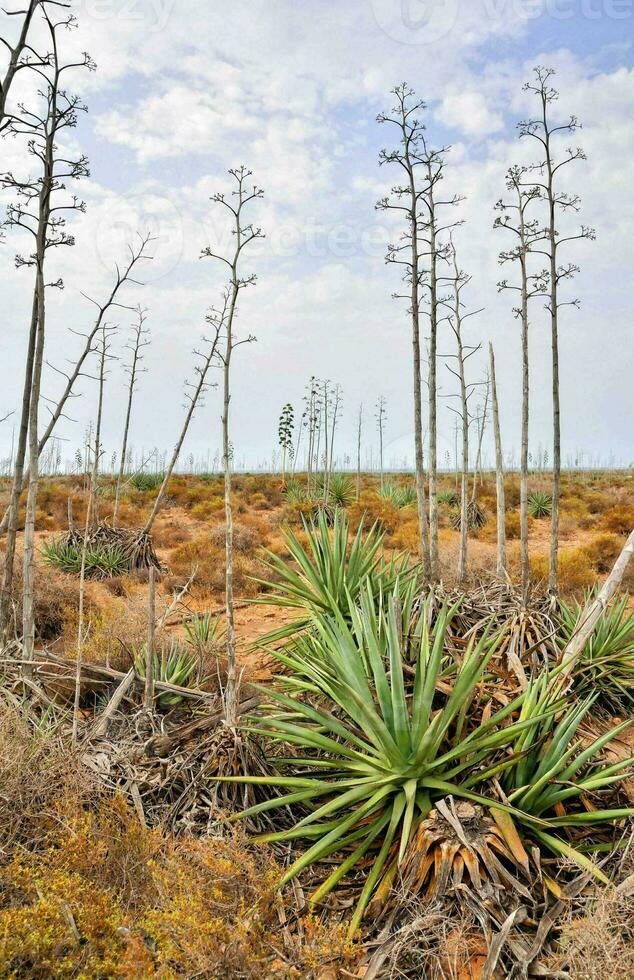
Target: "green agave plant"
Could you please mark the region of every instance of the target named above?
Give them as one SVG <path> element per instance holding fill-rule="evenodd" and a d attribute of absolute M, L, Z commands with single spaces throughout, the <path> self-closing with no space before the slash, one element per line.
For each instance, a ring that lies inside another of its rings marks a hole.
<path fill-rule="evenodd" d="M 327 501 L 331 504 L 340 507 L 345 507 L 350 505 L 354 501 L 356 493 L 355 486 L 351 478 L 346 473 L 331 473 L 328 479 L 328 484 Z M 317 498 L 324 497 L 324 482 L 323 477 L 319 479 L 317 487 Z"/>
<path fill-rule="evenodd" d="M 154 680 L 184 687 L 192 686 L 197 670 L 197 659 L 193 654 L 175 645 L 166 650 L 162 650 L 153 662 L 153 670 Z M 159 695 L 157 702 L 161 707 L 171 707 L 179 703 L 182 699 L 178 693 L 164 692 Z M 146 660 L 146 649 L 144 645 L 135 656 L 134 663 L 135 671 L 140 677 L 145 678 Z"/>
<path fill-rule="evenodd" d="M 438 494 L 438 503 L 446 505 L 450 507 L 456 507 L 459 502 L 458 496 L 454 490 L 441 490 Z"/>
<path fill-rule="evenodd" d="M 554 854 L 565 856 L 607 883 L 607 879 L 595 864 L 576 848 L 556 834 L 556 830 L 610 823 L 634 815 L 634 808 L 610 809 L 586 809 L 581 806 L 583 798 L 604 790 L 627 777 L 634 763 L 634 755 L 607 766 L 601 762 L 601 754 L 607 745 L 631 725 L 630 721 L 623 722 L 585 746 L 576 736 L 580 726 L 596 699 L 596 695 L 568 704 L 559 711 L 552 711 L 557 693 L 556 670 L 550 678 L 545 670 L 540 676 L 531 680 L 518 717 L 521 723 L 530 722 L 522 728 L 512 745 L 512 755 L 494 771 L 502 783 L 508 801 L 516 811 L 515 819 L 524 825 L 523 830 Z M 544 823 L 540 827 L 533 822 L 534 817 L 540 817 Z"/>
<path fill-rule="evenodd" d="M 139 472 L 132 477 L 131 482 L 135 489 L 143 492 L 147 492 L 158 488 L 162 483 L 165 475 L 161 473 L 149 473 Z"/>
<path fill-rule="evenodd" d="M 546 493 L 542 491 L 535 491 L 528 495 L 527 506 L 529 515 L 536 519 L 544 518 L 550 516 L 552 512 L 552 498 Z"/>
<path fill-rule="evenodd" d="M 287 479 L 282 492 L 288 503 L 300 503 L 304 502 L 308 499 L 305 487 L 297 478 L 293 477 Z"/>
<path fill-rule="evenodd" d="M 628 596 L 623 595 L 605 610 L 583 650 L 576 668 L 578 689 L 589 686 L 598 691 L 603 698 L 616 707 L 631 706 L 634 699 L 634 611 L 628 610 Z M 575 600 L 569 603 L 560 600 L 558 641 L 563 649 L 575 631 L 592 594 L 588 594 L 582 604 Z"/>
<path fill-rule="evenodd" d="M 86 547 L 84 562 L 86 577 L 108 577 L 123 574 L 128 570 L 128 563 L 125 555 L 121 549 L 116 546 L 93 544 Z M 71 574 L 80 574 L 82 563 L 82 548 L 59 539 L 53 539 L 44 543 L 41 550 L 46 561 L 65 572 Z"/>
<path fill-rule="evenodd" d="M 225 630 L 221 626 L 221 620 L 219 615 L 215 616 L 211 613 L 194 613 L 189 620 L 184 623 L 184 628 L 188 643 L 197 650 L 208 648 L 221 642 L 225 635 Z"/>
<path fill-rule="evenodd" d="M 297 568 L 270 551 L 265 552 L 263 563 L 275 576 L 275 585 L 271 588 L 270 580 L 254 579 L 271 590 L 254 602 L 296 609 L 303 614 L 292 623 L 261 638 L 262 646 L 293 636 L 311 625 L 313 614 L 344 615 L 349 621 L 353 605 L 367 583 L 375 596 L 392 589 L 397 580 L 404 591 L 419 578 L 417 570 L 408 568 L 408 556 L 385 561 L 382 555 L 384 534 L 377 521 L 366 533 L 362 523 L 353 537 L 346 514 L 336 510 L 332 528 L 323 512 L 319 514 L 315 526 L 304 520 L 303 525 L 307 541 L 305 546 L 293 529 L 287 529 L 283 536 L 286 547 Z"/>
<path fill-rule="evenodd" d="M 401 484 L 391 481 L 385 481 L 382 488 L 381 486 L 378 491 L 380 496 L 391 501 L 397 508 L 401 509 L 416 504 L 417 499 L 416 488 L 411 484 Z"/>
<path fill-rule="evenodd" d="M 290 804 L 303 805 L 307 811 L 292 828 L 261 838 L 270 841 L 306 840 L 310 846 L 287 870 L 282 882 L 289 881 L 309 865 L 341 852 L 342 860 L 312 897 L 318 902 L 371 852 L 373 860 L 350 928 L 354 931 L 371 899 L 388 860 L 402 861 L 412 834 L 433 807 L 434 800 L 451 795 L 492 807 L 492 800 L 474 791 L 484 763 L 497 763 L 499 751 L 513 742 L 536 718 L 506 724 L 522 704 L 523 695 L 478 724 L 468 724 L 468 713 L 475 691 L 497 644 L 486 635 L 471 643 L 455 673 L 449 694 L 438 696 L 438 686 L 445 658 L 445 634 L 456 607 L 442 607 L 431 630 L 427 611 L 404 628 L 398 583 L 387 599 L 381 595 L 378 606 L 367 582 L 349 625 L 342 616 L 315 615 L 314 632 L 301 637 L 290 651 L 274 653 L 291 674 L 292 697 L 278 689 L 267 692 L 273 703 L 271 712 L 253 723 L 252 732 L 297 748 L 298 757 L 277 759 L 279 778 L 241 777 L 236 781 L 280 787 L 287 792 L 242 812 L 243 817 Z M 404 662 L 409 658 L 408 645 L 416 663 L 411 694 L 406 693 Z M 318 696 L 320 706 L 296 699 L 298 695 Z M 495 803 L 496 808 L 513 814 L 515 808 Z M 526 814 L 523 819 L 540 825 L 540 818 Z"/>

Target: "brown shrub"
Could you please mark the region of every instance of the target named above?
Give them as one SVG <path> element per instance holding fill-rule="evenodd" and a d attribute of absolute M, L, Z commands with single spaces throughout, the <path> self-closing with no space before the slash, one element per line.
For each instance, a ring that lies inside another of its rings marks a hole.
<path fill-rule="evenodd" d="M 170 558 L 170 572 L 177 578 L 188 578 L 195 566 L 196 572 L 193 587 L 199 592 L 225 593 L 225 560 L 224 537 L 222 545 L 214 545 L 207 534 L 194 539 L 176 548 Z M 234 557 L 234 589 L 242 595 L 253 595 L 258 589 L 258 585 L 250 580 L 250 575 L 258 574 L 256 562 L 239 552 Z"/>
<path fill-rule="evenodd" d="M 600 525 L 603 530 L 617 534 L 628 535 L 634 528 L 634 506 L 627 504 L 618 504 L 605 511 L 601 520 Z"/>
<path fill-rule="evenodd" d="M 85 774 L 80 780 L 80 769 L 77 757 L 70 753 L 53 721 L 36 728 L 27 715 L 2 699 L 0 703 L 0 863 L 6 863 L 12 847 L 27 845 L 32 849 L 38 848 L 55 822 L 51 810 L 53 800 L 71 792 L 78 795 L 81 786 L 85 791 L 90 785 Z"/>
<path fill-rule="evenodd" d="M 411 509 L 408 514 L 400 510 L 390 501 L 378 495 L 375 489 L 361 492 L 360 500 L 356 501 L 347 508 L 351 528 L 356 529 L 362 521 L 366 528 L 378 520 L 385 529 L 389 535 L 395 532 L 404 521 L 411 517 Z"/>
<path fill-rule="evenodd" d="M 154 527 L 152 533 L 153 544 L 160 549 L 171 549 L 183 543 L 191 538 L 191 533 L 187 526 L 171 517 L 166 520 L 157 522 Z"/>
<path fill-rule="evenodd" d="M 323 977 L 326 964 L 353 966 L 357 952 L 346 940 L 343 927 L 306 916 L 294 945 L 284 951 L 284 960 L 270 937 L 279 926 L 276 890 L 281 871 L 266 848 L 249 846 L 239 833 L 207 840 L 175 839 L 160 829 L 147 830 L 121 799 L 103 799 L 90 810 L 64 803 L 48 839 L 48 847 L 40 853 L 19 852 L 5 868 L 1 880 L 4 901 L 0 914 L 0 973 L 5 976 L 65 978 L 71 976 L 96 977 L 242 977 L 251 980 L 269 975 Z"/>
<path fill-rule="evenodd" d="M 596 582 L 596 575 L 587 556 L 582 548 L 574 548 L 560 551 L 559 558 L 559 587 L 562 594 L 580 596 Z M 539 555 L 531 558 L 531 575 L 535 580 L 544 582 L 548 581 L 549 569 L 549 559 L 547 555 Z"/>
<path fill-rule="evenodd" d="M 417 518 L 412 518 L 403 521 L 393 534 L 390 540 L 390 546 L 401 551 L 406 551 L 413 555 L 418 555 L 419 551 L 419 524 Z"/>
<path fill-rule="evenodd" d="M 261 543 L 258 534 L 253 526 L 238 525 L 234 525 L 233 530 L 233 545 L 235 551 L 244 553 L 251 552 Z M 209 539 L 214 547 L 220 548 L 225 546 L 226 527 L 224 523 L 212 527 L 209 532 Z"/>
<path fill-rule="evenodd" d="M 79 584 L 77 579 L 47 565 L 43 566 L 35 565 L 35 585 L 34 614 L 36 635 L 39 640 L 47 642 L 57 638 L 61 633 L 68 617 L 77 609 L 79 601 Z M 12 599 L 16 622 L 21 623 L 22 617 L 22 555 L 16 554 L 12 590 Z"/>
<path fill-rule="evenodd" d="M 192 518 L 202 521 L 206 521 L 222 512 L 224 508 L 224 502 L 220 497 L 203 501 L 192 506 L 190 511 Z"/>
<path fill-rule="evenodd" d="M 596 535 L 589 543 L 582 546 L 580 550 L 585 554 L 591 564 L 598 572 L 605 573 L 610 571 L 623 546 L 622 538 L 618 534 L 605 533 Z"/>

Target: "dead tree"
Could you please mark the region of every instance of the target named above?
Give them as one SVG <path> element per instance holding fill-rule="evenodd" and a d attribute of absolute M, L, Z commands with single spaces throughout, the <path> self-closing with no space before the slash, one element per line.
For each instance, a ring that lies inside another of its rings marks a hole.
<path fill-rule="evenodd" d="M 319 393 L 318 379 L 312 376 L 307 387 L 307 394 L 303 397 L 306 407 L 304 412 L 308 443 L 306 463 L 307 477 L 307 493 L 310 497 L 313 487 L 313 472 L 316 468 L 315 459 L 315 448 L 321 425 L 321 405 Z"/>
<path fill-rule="evenodd" d="M 328 469 L 329 457 L 329 409 L 331 405 L 330 384 L 330 380 L 326 379 L 321 382 L 322 388 L 323 422 L 324 436 L 324 449 L 323 466 L 322 491 L 324 503 L 328 501 L 329 481 L 329 473 Z"/>
<path fill-rule="evenodd" d="M 361 488 L 361 451 L 362 433 L 363 411 L 363 404 L 361 403 L 359 407 L 357 427 L 357 462 L 356 485 L 356 500 L 359 501 Z"/>
<path fill-rule="evenodd" d="M 46 257 L 51 248 L 74 245 L 74 237 L 65 230 L 68 212 L 85 211 L 85 204 L 76 197 L 65 194 L 67 181 L 79 180 L 89 175 L 87 159 L 83 156 L 70 160 L 59 147 L 67 131 L 76 127 L 79 113 L 87 109 L 77 96 L 68 94 L 63 86 L 67 72 L 79 68 L 94 70 L 94 65 L 87 54 L 79 61 L 64 62 L 59 51 L 61 33 L 75 25 L 71 15 L 57 21 L 42 7 L 50 50 L 41 66 L 31 66 L 39 81 L 40 104 L 31 109 L 21 105 L 19 117 L 11 117 L 7 132 L 27 139 L 29 154 L 37 161 L 38 175 L 21 178 L 11 171 L 1 177 L 2 186 L 15 192 L 15 200 L 8 206 L 6 225 L 26 231 L 32 238 L 33 252 L 16 258 L 17 267 L 33 267 L 35 271 L 31 320 L 28 337 L 25 376 L 14 482 L 16 488 L 21 487 L 28 434 L 29 463 L 24 542 L 23 607 L 23 627 L 25 660 L 32 658 L 34 644 L 33 581 L 35 518 L 39 478 L 39 408 L 45 345 L 46 287 L 63 287 L 62 280 L 47 283 L 45 276 Z M 6 636 L 9 609 L 4 598 L 0 624 Z M 11 580 L 5 573 L 4 595 L 10 594 Z M 13 537 L 13 551 L 4 565 L 13 568 L 15 541 Z M 13 511 L 17 521 L 17 506 Z"/>
<path fill-rule="evenodd" d="M 251 223 L 245 223 L 245 212 L 251 202 L 263 197 L 263 190 L 249 183 L 253 172 L 243 166 L 229 171 L 235 185 L 229 197 L 222 193 L 216 193 L 211 200 L 227 210 L 234 238 L 232 253 L 228 256 L 217 254 L 208 246 L 203 251 L 203 256 L 218 260 L 229 272 L 226 313 L 224 317 L 224 350 L 218 348 L 217 353 L 223 372 L 223 413 L 222 417 L 224 480 L 226 563 L 226 620 L 227 680 L 224 694 L 225 720 L 228 727 L 235 729 L 238 711 L 238 682 L 236 660 L 233 591 L 233 544 L 231 462 L 231 446 L 229 432 L 229 413 L 231 394 L 230 381 L 233 352 L 240 345 L 253 342 L 255 338 L 251 334 L 237 340 L 234 330 L 239 295 L 245 288 L 256 283 L 256 274 L 241 275 L 240 260 L 244 249 L 253 241 L 264 237 L 262 230 Z"/>
<path fill-rule="evenodd" d="M 485 389 L 484 401 L 482 407 L 482 411 L 478 408 L 476 415 L 476 419 L 478 434 L 476 457 L 474 467 L 474 475 L 471 500 L 474 504 L 476 497 L 478 476 L 480 476 L 482 486 L 482 449 L 484 433 L 488 419 L 488 406 L 490 395 L 490 375 L 487 369 L 485 380 L 482 383 Z"/>
<path fill-rule="evenodd" d="M 422 156 L 424 126 L 416 115 L 425 108 L 424 102 L 413 102 L 413 91 L 403 85 L 393 91 L 397 103 L 391 115 L 381 113 L 377 118 L 378 123 L 389 123 L 397 127 L 399 134 L 399 147 L 394 150 L 381 150 L 379 164 L 394 163 L 404 171 L 404 183 L 392 189 L 392 201 L 387 197 L 380 200 L 376 206 L 378 210 L 392 210 L 402 213 L 407 223 L 407 230 L 402 234 L 399 245 L 388 245 L 386 262 L 403 265 L 403 280 L 410 286 L 409 300 L 412 331 L 415 459 L 415 466 L 419 528 L 419 547 L 424 570 L 428 576 L 431 572 L 429 532 L 425 484 L 423 432 L 420 322 L 421 290 L 425 273 L 421 261 L 421 245 L 419 235 L 423 190 L 419 186 L 419 174 L 424 166 Z"/>
<path fill-rule="evenodd" d="M 496 573 L 499 578 L 507 578 L 506 534 L 505 521 L 505 479 L 500 424 L 499 406 L 495 370 L 495 360 L 493 346 L 489 341 L 489 373 L 491 381 L 494 437 L 495 443 L 496 475 L 496 513 L 497 535 Z"/>
<path fill-rule="evenodd" d="M 469 516 L 468 484 L 469 480 L 469 430 L 472 419 L 469 404 L 478 383 L 468 383 L 466 376 L 466 366 L 468 361 L 481 349 L 481 345 L 466 344 L 463 335 L 463 326 L 465 321 L 481 312 L 481 310 L 466 312 L 462 294 L 471 281 L 471 277 L 459 268 L 455 248 L 451 240 L 453 275 L 453 287 L 450 295 L 441 301 L 448 311 L 447 318 L 456 341 L 456 354 L 448 354 L 446 358 L 455 360 L 456 368 L 446 365 L 451 374 L 459 381 L 459 409 L 450 408 L 457 416 L 461 432 L 460 531 L 460 538 L 457 569 L 458 580 L 463 583 L 467 573 Z"/>
<path fill-rule="evenodd" d="M 559 177 L 562 169 L 573 162 L 586 159 L 582 148 L 568 148 L 563 156 L 557 157 L 555 139 L 562 134 L 573 135 L 581 125 L 574 115 L 565 124 L 555 124 L 551 119 L 551 107 L 558 98 L 558 92 L 549 84 L 555 70 L 540 66 L 534 69 L 534 81 L 526 83 L 524 90 L 536 94 L 540 110 L 536 116 L 519 123 L 520 136 L 534 139 L 539 145 L 540 159 L 533 169 L 533 185 L 538 187 L 546 209 L 546 247 L 541 250 L 548 260 L 549 282 L 549 296 L 547 306 L 550 315 L 552 356 L 553 453 L 552 506 L 549 575 L 549 590 L 553 595 L 557 594 L 561 468 L 560 375 L 559 354 L 559 310 L 565 306 L 579 306 L 579 300 L 561 301 L 559 294 L 560 282 L 573 278 L 579 268 L 574 263 L 560 264 L 561 246 L 580 239 L 592 239 L 596 237 L 593 229 L 583 226 L 577 234 L 562 236 L 559 224 L 559 216 L 568 212 L 579 212 L 580 197 L 559 189 Z"/>
<path fill-rule="evenodd" d="M 544 233 L 537 219 L 531 216 L 531 212 L 540 196 L 539 188 L 526 184 L 527 168 L 514 166 L 506 174 L 506 186 L 511 195 L 510 201 L 499 200 L 494 208 L 498 211 L 493 227 L 510 231 L 514 237 L 514 243 L 510 249 L 499 253 L 499 264 L 515 263 L 519 265 L 519 284 L 512 284 L 506 279 L 498 283 L 498 290 L 509 290 L 519 294 L 519 303 L 512 311 L 520 322 L 522 361 L 522 398 L 520 464 L 520 566 L 522 596 L 527 600 L 530 578 L 528 527 L 529 414 L 530 410 L 529 311 L 530 300 L 543 293 L 547 283 L 547 273 L 530 271 L 530 257 L 543 237 Z"/>
<path fill-rule="evenodd" d="M 437 351 L 440 296 L 439 291 L 444 278 L 440 275 L 439 265 L 449 257 L 450 246 L 442 241 L 443 235 L 459 222 L 444 225 L 439 217 L 445 207 L 457 205 L 461 199 L 456 195 L 444 201 L 437 196 L 449 147 L 432 148 L 425 137 L 425 127 L 419 116 L 426 107 L 424 101 L 416 101 L 413 90 L 404 84 L 393 90 L 397 103 L 390 114 L 380 114 L 377 121 L 396 125 L 399 137 L 398 149 L 380 151 L 380 163 L 398 164 L 404 175 L 403 183 L 392 188 L 390 197 L 383 198 L 375 206 L 380 210 L 393 210 L 401 213 L 407 222 L 398 244 L 389 246 L 386 260 L 403 267 L 403 280 L 410 288 L 407 298 L 412 322 L 414 377 L 414 418 L 416 477 L 422 557 L 425 570 L 433 579 L 438 577 L 437 427 Z M 421 377 L 420 318 L 425 293 L 427 298 L 430 330 L 428 380 L 429 449 L 429 517 L 427 517 L 424 485 Z M 427 270 L 422 266 L 425 259 L 428 264 Z"/>
<path fill-rule="evenodd" d="M 384 464 L 383 453 L 384 427 L 386 416 L 385 399 L 383 395 L 379 395 L 376 404 L 376 417 L 377 429 L 379 437 L 379 459 L 380 487 L 383 491 L 384 483 Z"/>
<path fill-rule="evenodd" d="M 139 374 L 146 370 L 142 366 L 143 356 L 142 352 L 149 344 L 149 330 L 145 326 L 148 312 L 138 305 L 136 322 L 133 324 L 131 340 L 125 345 L 130 354 L 130 362 L 125 366 L 125 370 L 128 375 L 128 390 L 119 469 L 116 485 L 113 515 L 113 526 L 117 526 L 118 521 L 122 483 L 125 475 L 130 425 L 133 400 L 137 385 Z"/>
<path fill-rule="evenodd" d="M 140 236 L 136 247 L 128 246 L 129 253 L 127 266 L 121 271 L 118 265 L 115 266 L 115 281 L 107 298 L 101 303 L 83 294 L 91 302 L 97 306 L 98 312 L 95 321 L 88 333 L 79 335 L 84 336 L 84 346 L 68 375 L 56 367 L 54 370 L 66 377 L 66 383 L 63 391 L 50 415 L 48 423 L 39 441 L 39 450 L 40 456 L 53 433 L 55 425 L 64 414 L 68 402 L 74 395 L 74 388 L 79 378 L 84 376 L 85 361 L 96 351 L 96 341 L 102 325 L 109 311 L 114 308 L 129 309 L 133 308 L 118 302 L 119 291 L 127 284 L 142 284 L 132 275 L 135 267 L 140 260 L 149 259 L 147 248 L 153 240 L 149 235 Z M 17 516 L 20 496 L 28 481 L 23 474 L 24 452 L 21 457 L 18 452 L 9 504 L 0 523 L 0 533 L 7 531 L 7 544 L 5 555 L 14 554 L 17 529 Z M 10 586 L 13 570 L 13 556 L 10 563 L 5 560 L 0 608 L 4 608 L 5 601 L 10 604 Z"/>
<path fill-rule="evenodd" d="M 93 449 L 92 468 L 86 522 L 89 529 L 97 523 L 97 497 L 100 461 L 103 453 L 101 438 L 103 415 L 106 369 L 107 363 L 115 358 L 109 353 L 111 345 L 111 337 L 117 328 L 104 323 L 101 329 L 97 348 L 98 362 L 98 396 L 95 423 L 95 435 Z"/>
<path fill-rule="evenodd" d="M 334 453 L 335 439 L 337 424 L 341 418 L 342 406 L 342 390 L 341 385 L 337 383 L 334 387 L 332 394 L 331 404 L 332 410 L 330 428 L 330 453 L 328 461 L 328 493 L 330 489 L 330 481 L 334 467 Z"/>
<path fill-rule="evenodd" d="M 68 7 L 68 3 L 55 3 L 50 0 L 29 0 L 27 8 L 15 11 L 5 10 L 6 16 L 15 18 L 23 17 L 18 35 L 13 45 L 7 38 L 0 36 L 0 42 L 8 53 L 8 59 L 6 69 L 3 77 L 0 81 L 0 135 L 8 128 L 13 117 L 9 109 L 9 96 L 12 85 L 19 71 L 33 67 L 44 67 L 47 62 L 46 56 L 42 57 L 29 43 L 28 38 L 34 16 L 39 8 L 48 3 L 49 6 Z"/>

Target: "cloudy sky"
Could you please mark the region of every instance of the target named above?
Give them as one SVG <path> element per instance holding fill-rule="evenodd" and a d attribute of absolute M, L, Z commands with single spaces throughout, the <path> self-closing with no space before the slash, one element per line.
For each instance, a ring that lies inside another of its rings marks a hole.
<path fill-rule="evenodd" d="M 398 232 L 373 206 L 396 179 L 377 159 L 389 135 L 376 121 L 377 112 L 391 108 L 393 86 L 406 80 L 427 103 L 426 122 L 432 142 L 451 144 L 446 174 L 447 188 L 465 197 L 456 241 L 461 264 L 474 277 L 467 302 L 484 312 L 469 321 L 470 340 L 495 344 L 505 449 L 509 454 L 519 446 L 519 335 L 509 294 L 498 295 L 498 252 L 508 245 L 503 232 L 493 232 L 493 205 L 504 192 L 504 174 L 510 163 L 526 159 L 527 147 L 517 139 L 516 122 L 531 112 L 531 97 L 521 89 L 537 63 L 556 68 L 560 118 L 578 114 L 584 129 L 575 137 L 589 157 L 566 172 L 567 186 L 583 198 L 579 221 L 596 228 L 598 241 L 575 244 L 567 257 L 582 269 L 566 298 L 580 298 L 580 309 L 563 309 L 561 330 L 563 456 L 633 462 L 633 356 L 631 271 L 634 263 L 634 0 L 239 0 L 231 4 L 196 0 L 71 0 L 80 27 L 64 44 L 89 51 L 99 66 L 95 74 L 76 72 L 73 83 L 90 108 L 73 134 L 74 144 L 90 156 L 92 175 L 82 188 L 88 211 L 73 222 L 77 245 L 54 260 L 66 287 L 49 295 L 48 361 L 60 367 L 82 343 L 71 331 L 85 329 L 94 313 L 87 299 L 105 296 L 115 264 L 137 232 L 151 231 L 157 240 L 141 287 L 130 287 L 125 301 L 147 307 L 151 339 L 133 421 L 132 440 L 137 451 L 171 447 L 183 416 L 183 381 L 192 374 L 192 350 L 203 337 L 205 309 L 217 301 L 223 282 L 221 266 L 199 256 L 202 248 L 227 241 L 221 215 L 209 197 L 227 186 L 227 168 L 246 163 L 266 195 L 251 211 L 267 237 L 245 257 L 245 271 L 258 273 L 257 287 L 243 292 L 238 331 L 258 337 L 236 353 L 232 432 L 238 458 L 254 465 L 272 456 L 281 406 L 290 400 L 300 415 L 304 385 L 313 374 L 342 384 L 344 409 L 338 453 L 353 452 L 357 408 L 364 403 L 366 449 L 376 448 L 375 399 L 384 394 L 387 407 L 386 457 L 397 464 L 412 452 L 411 339 L 405 304 L 390 297 L 399 287 L 397 270 L 384 265 L 385 246 Z M 13 255 L 26 244 L 13 229 L 0 249 L 2 317 L 0 415 L 18 404 L 30 303 L 31 269 L 14 270 Z M 532 452 L 551 441 L 548 313 L 535 303 L 531 328 L 532 406 Z M 184 454 L 215 454 L 220 441 L 220 396 L 211 390 L 192 428 Z M 125 391 L 122 364 L 112 361 L 108 382 L 104 441 L 108 458 L 120 443 Z M 71 457 L 95 408 L 95 385 L 87 379 L 59 431 L 65 456 Z M 452 377 L 441 363 L 440 455 L 453 454 Z M 18 145 L 3 141 L 1 170 L 25 167 Z M 132 316 L 120 310 L 113 353 L 122 353 Z M 53 398 L 61 382 L 49 369 L 44 393 Z M 10 445 L 12 418 L 0 430 L 2 452 Z M 450 336 L 441 336 L 440 353 L 451 353 Z M 484 359 L 472 365 L 474 381 L 484 372 Z"/>

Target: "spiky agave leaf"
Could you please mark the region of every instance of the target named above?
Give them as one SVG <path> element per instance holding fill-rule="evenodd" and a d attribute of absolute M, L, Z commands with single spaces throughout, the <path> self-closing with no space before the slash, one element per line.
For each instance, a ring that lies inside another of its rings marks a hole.
<path fill-rule="evenodd" d="M 296 567 L 268 550 L 262 560 L 275 579 L 275 585 L 261 579 L 255 580 L 271 589 L 254 601 L 263 604 L 297 609 L 302 615 L 294 622 L 261 638 L 259 643 L 264 646 L 295 635 L 310 626 L 312 615 L 343 615 L 350 622 L 351 608 L 357 600 L 362 589 L 368 584 L 375 596 L 392 589 L 397 580 L 405 591 L 419 574 L 415 568 L 410 569 L 407 556 L 385 560 L 381 554 L 385 533 L 376 521 L 366 532 L 362 522 L 353 537 L 346 513 L 336 510 L 332 529 L 325 515 L 320 513 L 315 526 L 304 520 L 305 545 L 291 527 L 283 533 L 285 545 Z"/>
<path fill-rule="evenodd" d="M 602 614 L 584 648 L 576 667 L 577 689 L 590 688 L 597 691 L 610 703 L 619 707 L 632 705 L 634 698 L 634 612 L 628 609 L 629 596 L 624 595 L 613 602 Z M 559 622 L 558 641 L 561 648 L 565 647 L 577 628 L 593 594 L 589 593 L 582 604 L 575 600 L 569 603 L 559 600 Z"/>
<path fill-rule="evenodd" d="M 549 709 L 562 703 L 555 701 L 557 695 L 556 672 L 549 677 L 545 670 L 539 677 L 531 679 L 520 712 L 520 722 L 530 722 L 522 730 L 512 744 L 512 755 L 494 771 L 504 789 L 506 797 L 516 812 L 514 819 L 522 826 L 522 831 L 535 838 L 552 853 L 564 855 L 602 880 L 607 881 L 598 867 L 568 841 L 561 838 L 558 831 L 590 826 L 607 825 L 634 815 L 634 808 L 599 809 L 583 806 L 590 796 L 608 788 L 631 775 L 634 764 L 634 756 L 623 758 L 608 766 L 601 762 L 602 751 L 631 724 L 630 720 L 617 725 L 587 745 L 576 736 L 579 728 L 597 698 L 596 694 L 579 701 L 571 701 L 555 713 Z M 538 827 L 533 821 L 538 816 L 544 823 Z"/>
<path fill-rule="evenodd" d="M 154 680 L 184 687 L 190 686 L 195 677 L 197 666 L 197 659 L 190 651 L 182 650 L 178 645 L 174 644 L 166 650 L 162 650 L 159 656 L 153 659 L 153 672 Z M 146 649 L 144 645 L 138 652 L 134 660 L 135 672 L 144 679 L 146 670 Z M 173 706 L 183 700 L 179 694 L 163 692 L 159 696 L 157 700 L 161 707 Z"/>
<path fill-rule="evenodd" d="M 307 812 L 291 829 L 265 837 L 268 841 L 302 839 L 313 842 L 286 872 L 283 881 L 288 881 L 311 864 L 340 851 L 347 855 L 314 896 L 321 899 L 371 852 L 374 858 L 350 927 L 354 931 L 370 901 L 394 847 L 400 865 L 412 835 L 429 814 L 435 800 L 450 795 L 488 806 L 493 802 L 474 790 L 483 764 L 496 762 L 500 749 L 510 744 L 531 721 L 507 723 L 522 703 L 523 695 L 468 730 L 455 723 L 463 716 L 496 646 L 486 635 L 471 643 L 456 671 L 451 693 L 438 699 L 437 688 L 444 658 L 447 624 L 455 610 L 443 606 L 430 633 L 427 615 L 420 616 L 412 631 L 404 630 L 397 591 L 379 600 L 378 612 L 371 592 L 366 588 L 359 607 L 352 610 L 352 625 L 341 616 L 314 615 L 315 635 L 303 638 L 293 650 L 276 654 L 294 675 L 298 690 L 320 695 L 320 708 L 274 689 L 268 693 L 276 709 L 253 724 L 252 731 L 297 748 L 297 757 L 277 760 L 281 776 L 267 783 L 287 790 L 283 796 L 247 810 L 243 816 L 293 803 L 305 805 Z M 404 664 L 406 642 L 416 645 L 416 665 L 412 694 L 406 694 Z M 499 809 L 513 811 L 500 802 Z"/>
<path fill-rule="evenodd" d="M 546 518 L 550 516 L 552 512 L 552 499 L 550 495 L 542 491 L 537 490 L 528 495 L 527 506 L 529 515 L 536 519 Z"/>
<path fill-rule="evenodd" d="M 378 490 L 379 495 L 385 499 L 390 500 L 397 508 L 401 509 L 415 504 L 417 500 L 416 487 L 410 483 L 406 484 L 400 484 L 391 480 L 387 480 Z"/>

